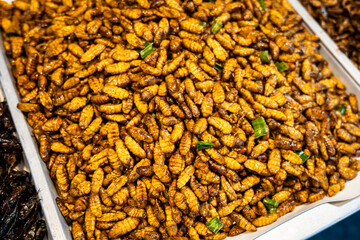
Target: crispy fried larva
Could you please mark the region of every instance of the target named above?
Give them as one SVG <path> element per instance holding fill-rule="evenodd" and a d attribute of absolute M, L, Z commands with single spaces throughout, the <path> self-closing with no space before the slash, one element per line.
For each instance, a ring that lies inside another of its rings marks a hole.
<path fill-rule="evenodd" d="M 270 154 L 269 156 L 269 160 L 268 161 L 267 166 L 271 174 L 276 174 L 280 169 L 281 159 L 281 155 L 279 150 L 277 149 L 273 149 Z"/>
<path fill-rule="evenodd" d="M 108 235 L 109 235 L 110 238 L 115 238 L 119 236 L 121 236 L 131 231 L 136 228 L 140 221 L 138 218 L 129 217 L 121 221 L 117 222 L 110 230 Z"/>
<path fill-rule="evenodd" d="M 235 221 L 237 226 L 251 232 L 257 231 L 257 229 L 255 225 L 254 225 L 241 215 L 237 213 L 232 213 L 231 216 L 234 221 Z"/>
<path fill-rule="evenodd" d="M 333 196 L 344 189 L 346 181 L 356 177 L 360 164 L 355 158 L 359 153 L 360 128 L 356 95 L 346 93 L 345 85 L 332 75 L 328 65 L 319 53 L 319 39 L 304 29 L 300 18 L 285 0 L 266 1 L 266 11 L 255 1 L 180 1 L 176 0 L 154 1 L 96 1 L 92 4 L 74 4 L 71 0 L 27 3 L 18 1 L 6 5 L 0 0 L 0 26 L 3 31 L 4 47 L 9 56 L 21 100 L 17 107 L 25 113 L 39 145 L 39 152 L 59 190 L 58 207 L 71 226 L 74 239 L 107 239 L 111 238 L 152 239 L 223 239 L 270 224 L 302 203 L 315 202 L 327 196 Z M 225 225 L 216 235 L 205 225 L 216 216 Z M 279 207 L 268 212 L 264 197 L 279 202 Z M 263 117 L 267 126 L 254 124 L 259 117 Z"/>
<path fill-rule="evenodd" d="M 191 212 L 194 214 L 198 214 L 199 213 L 199 209 L 200 207 L 198 199 L 195 194 L 190 188 L 185 186 L 186 187 L 181 188 L 181 193 L 185 196 L 186 200 Z"/>
<path fill-rule="evenodd" d="M 252 222 L 255 226 L 259 227 L 268 225 L 272 223 L 278 219 L 278 214 L 276 213 L 271 213 L 265 216 L 262 216 L 256 219 Z"/>
<path fill-rule="evenodd" d="M 73 221 L 72 224 L 72 234 L 73 238 L 77 240 L 84 239 L 85 239 L 85 234 L 82 228 L 82 227 L 79 222 L 75 221 Z"/>

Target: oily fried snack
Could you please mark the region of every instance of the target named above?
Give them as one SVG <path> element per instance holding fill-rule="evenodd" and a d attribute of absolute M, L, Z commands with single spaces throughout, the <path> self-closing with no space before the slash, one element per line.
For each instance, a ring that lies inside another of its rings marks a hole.
<path fill-rule="evenodd" d="M 18 108 L 24 112 L 38 142 L 40 154 L 59 190 L 58 207 L 71 227 L 74 239 L 222 239 L 272 223 L 299 204 L 318 201 L 326 196 L 333 196 L 343 189 L 346 181 L 356 177 L 360 162 L 355 158 L 359 153 L 360 127 L 356 95 L 347 94 L 345 87 L 331 72 L 319 52 L 318 38 L 305 30 L 299 17 L 286 0 L 265 1 L 264 7 L 256 0 L 234 1 L 218 0 L 214 2 L 165 0 L 109 1 L 49 1 L 45 2 L 16 0 L 11 5 L 1 1 L 1 26 L 3 30 L 4 46 L 9 57 L 21 99 Z M 213 224 L 221 231 L 215 234 L 208 226 Z"/>
<path fill-rule="evenodd" d="M 1 182 L 0 189 L 1 194 L 0 201 L 0 205 L 4 207 L 0 213 L 1 224 L 0 231 L 0 239 L 43 239 L 47 231 L 46 224 L 41 215 L 40 201 L 35 186 L 31 180 L 31 176 L 29 172 L 25 170 L 21 170 L 24 166 L 23 152 L 19 140 L 16 135 L 16 130 L 10 114 L 8 106 L 6 102 L 0 102 L 0 178 Z"/>
<path fill-rule="evenodd" d="M 320 24 L 333 39 L 339 47 L 353 62 L 359 69 L 360 67 L 360 5 L 359 1 L 351 0 L 340 0 L 336 1 L 328 0 L 301 0 L 302 3 L 308 11 Z"/>

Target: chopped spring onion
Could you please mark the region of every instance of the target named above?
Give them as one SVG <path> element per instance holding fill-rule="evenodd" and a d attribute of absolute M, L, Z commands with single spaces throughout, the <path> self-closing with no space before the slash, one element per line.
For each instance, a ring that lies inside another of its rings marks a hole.
<path fill-rule="evenodd" d="M 303 163 L 307 162 L 305 161 L 308 160 L 310 156 L 309 156 L 303 151 L 298 151 L 300 152 L 294 152 L 302 159 Z"/>
<path fill-rule="evenodd" d="M 271 207 L 269 208 L 268 209 L 268 213 L 276 213 L 277 209 L 278 208 Z"/>
<path fill-rule="evenodd" d="M 347 108 L 347 106 L 339 105 L 341 106 L 339 106 L 335 109 L 338 111 L 343 115 L 344 115 Z"/>
<path fill-rule="evenodd" d="M 156 118 L 156 117 L 155 113 L 152 113 L 152 117 L 155 118 Z"/>
<path fill-rule="evenodd" d="M 260 117 L 252 121 L 252 125 L 254 129 L 254 132 L 255 138 L 258 138 L 267 134 L 268 131 L 269 133 L 269 129 L 263 117 Z"/>
<path fill-rule="evenodd" d="M 89 97 L 86 101 L 86 104 L 88 104 L 91 100 Z"/>
<path fill-rule="evenodd" d="M 175 32 L 171 32 L 173 31 L 169 32 L 169 35 L 176 35 Z"/>
<path fill-rule="evenodd" d="M 142 118 L 141 123 L 145 124 L 145 120 L 143 119 Z"/>
<path fill-rule="evenodd" d="M 211 219 L 206 225 L 214 234 L 217 234 L 224 225 L 217 217 L 215 217 Z"/>
<path fill-rule="evenodd" d="M 220 22 L 216 20 L 214 20 L 214 21 L 211 28 L 211 32 L 215 34 L 216 33 L 223 27 L 223 24 Z"/>
<path fill-rule="evenodd" d="M 204 27 L 206 27 L 206 23 L 205 22 L 202 22 L 198 23 L 198 24 Z"/>
<path fill-rule="evenodd" d="M 197 149 L 200 150 L 211 148 L 212 148 L 214 144 L 210 142 L 206 141 L 198 141 L 196 144 Z"/>
<path fill-rule="evenodd" d="M 140 54 L 143 59 L 145 58 L 154 51 L 155 51 L 155 48 L 152 47 L 153 43 L 148 43 L 148 42 L 144 44 L 145 46 L 145 48 L 144 49 L 140 51 Z"/>
<path fill-rule="evenodd" d="M 263 202 L 263 203 L 266 207 L 269 213 L 275 213 L 279 204 L 276 200 L 272 200 L 267 198 L 264 198 L 262 202 Z"/>
<path fill-rule="evenodd" d="M 9 37 L 18 36 L 18 34 L 14 32 L 9 32 L 5 34 L 7 35 L 5 36 Z"/>
<path fill-rule="evenodd" d="M 217 63 L 216 62 L 214 68 L 218 71 L 222 71 L 223 67 L 223 66 Z"/>
<path fill-rule="evenodd" d="M 264 0 L 257 0 L 260 4 L 263 10 L 266 11 L 266 6 L 264 2 Z"/>
<path fill-rule="evenodd" d="M 289 66 L 284 62 L 276 62 L 275 64 L 279 72 L 281 73 L 288 70 L 289 68 Z"/>
<path fill-rule="evenodd" d="M 259 53 L 260 57 L 260 59 L 263 61 L 261 62 L 268 63 L 270 61 L 269 54 L 267 50 L 266 51 L 262 51 Z"/>
<path fill-rule="evenodd" d="M 276 200 L 272 200 L 268 198 L 264 198 L 263 201 L 264 205 L 267 205 L 272 207 L 277 208 L 279 204 Z"/>

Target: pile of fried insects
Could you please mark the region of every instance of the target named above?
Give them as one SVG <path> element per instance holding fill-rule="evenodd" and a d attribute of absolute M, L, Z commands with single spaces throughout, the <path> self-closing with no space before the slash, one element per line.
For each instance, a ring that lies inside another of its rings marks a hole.
<path fill-rule="evenodd" d="M 22 170 L 15 170 L 23 160 L 22 151 L 20 144 L 15 134 L 15 129 L 5 102 L 1 102 L 0 105 L 0 239 L 9 240 L 42 240 L 46 233 L 46 225 L 44 221 L 40 216 L 40 206 L 36 191 L 31 180 L 29 172 Z"/>
<path fill-rule="evenodd" d="M 17 107 L 25 113 L 39 145 L 41 156 L 59 190 L 57 205 L 70 226 L 74 239 L 223 239 L 270 224 L 300 204 L 315 202 L 327 196 L 333 196 L 344 189 L 346 181 L 356 177 L 360 164 L 355 158 L 360 152 L 360 128 L 356 95 L 346 93 L 345 87 L 331 72 L 327 63 L 319 53 L 319 38 L 304 29 L 301 18 L 286 0 L 218 0 L 214 1 L 190 0 L 119 0 L 52 0 L 14 0 L 11 5 L 0 1 L 4 46 L 10 60 L 21 100 Z"/>
<path fill-rule="evenodd" d="M 316 19 L 324 30 L 330 35 L 340 48 L 353 62 L 360 70 L 360 1 L 352 0 L 301 0 L 301 2 L 312 16 Z"/>

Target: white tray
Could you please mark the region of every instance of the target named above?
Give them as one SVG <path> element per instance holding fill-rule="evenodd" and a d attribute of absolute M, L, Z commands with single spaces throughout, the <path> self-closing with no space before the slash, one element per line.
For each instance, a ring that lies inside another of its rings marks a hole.
<path fill-rule="evenodd" d="M 279 240 L 284 239 L 304 239 L 331 225 L 360 209 L 360 176 L 347 183 L 345 189 L 333 198 L 327 198 L 320 202 L 309 205 L 304 205 L 296 208 L 295 211 L 282 217 L 278 221 L 267 227 L 259 228 L 258 232 L 252 233 L 245 233 L 231 239 L 275 239 Z M 55 201 L 57 193 L 53 184 L 48 174 L 47 168 L 39 156 L 37 145 L 32 135 L 30 127 L 28 126 L 24 116 L 16 107 L 19 100 L 19 96 L 14 84 L 14 79 L 9 70 L 10 66 L 5 56 L 1 36 L 0 39 L 0 82 L 3 88 L 9 107 L 15 125 L 24 151 L 29 168 L 32 174 L 34 183 L 38 191 L 48 228 L 48 234 L 50 239 L 63 240 L 72 238 L 68 227 L 57 207 Z M 314 32 L 321 38 L 321 55 L 329 62 L 329 66 L 335 76 L 339 78 L 347 87 L 348 91 L 357 95 L 360 100 L 360 73 L 347 57 L 342 53 L 331 39 L 311 17 L 298 1 L 290 0 L 289 1 L 303 18 L 307 27 L 310 31 Z M 337 203 L 325 203 L 334 200 L 341 201 Z"/>

